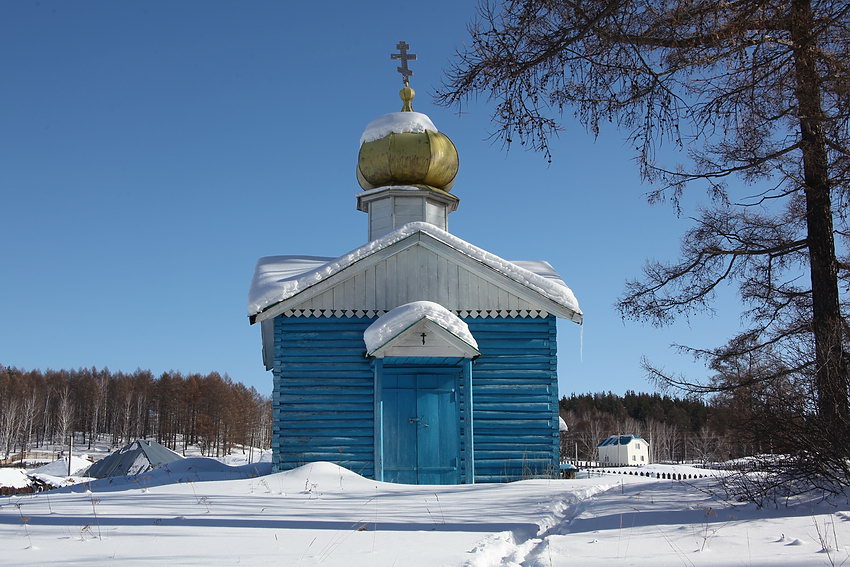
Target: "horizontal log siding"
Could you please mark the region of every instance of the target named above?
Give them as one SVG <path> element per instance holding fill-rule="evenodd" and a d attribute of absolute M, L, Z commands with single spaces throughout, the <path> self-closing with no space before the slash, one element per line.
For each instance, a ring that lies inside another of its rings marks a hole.
<path fill-rule="evenodd" d="M 364 356 L 363 333 L 374 318 L 351 318 L 276 317 L 274 338 L 273 447 L 275 471 L 288 470 L 306 463 L 320 460 L 333 462 L 368 477 L 374 477 L 374 413 L 373 373 L 370 362 Z M 473 362 L 473 397 L 475 482 L 502 482 L 550 475 L 558 461 L 557 385 L 555 316 L 543 319 L 513 318 L 465 319 L 483 354 Z M 466 469 L 466 439 L 462 436 L 461 468 Z M 459 388 L 462 427 L 464 390 Z"/>
<path fill-rule="evenodd" d="M 332 318 L 276 317 L 274 334 L 273 449 L 274 467 L 276 471 L 288 470 L 313 461 L 330 461 L 367 477 L 374 477 L 374 411 L 373 372 L 369 361 L 364 356 L 363 332 L 374 319 L 360 318 Z"/>
<path fill-rule="evenodd" d="M 475 482 L 504 482 L 527 478 L 551 476 L 558 466 L 558 447 L 556 343 L 556 319 L 551 315 L 544 319 L 502 318 L 496 319 L 465 319 L 482 355 L 474 361 L 472 374 L 474 431 Z"/>

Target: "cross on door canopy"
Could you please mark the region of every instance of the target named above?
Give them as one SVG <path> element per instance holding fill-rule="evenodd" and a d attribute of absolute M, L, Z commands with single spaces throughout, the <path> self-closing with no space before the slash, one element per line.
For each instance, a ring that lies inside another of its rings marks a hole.
<path fill-rule="evenodd" d="M 397 71 L 402 75 L 404 84 L 405 86 L 409 86 L 409 78 L 413 75 L 413 71 L 408 68 L 408 61 L 417 60 L 417 55 L 408 53 L 409 45 L 404 41 L 400 41 L 396 47 L 399 51 L 399 53 L 394 53 L 390 54 L 393 60 L 397 59 L 401 61 L 401 66 L 397 67 Z"/>

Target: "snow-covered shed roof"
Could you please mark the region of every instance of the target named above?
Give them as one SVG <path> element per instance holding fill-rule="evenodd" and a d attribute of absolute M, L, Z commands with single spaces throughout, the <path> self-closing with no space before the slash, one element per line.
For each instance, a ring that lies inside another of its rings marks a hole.
<path fill-rule="evenodd" d="M 40 474 L 49 475 L 57 477 L 68 476 L 69 472 L 69 461 L 66 455 L 52 462 L 29 471 L 30 474 Z M 91 461 L 87 459 L 72 455 L 71 458 L 70 475 L 78 475 L 87 469 L 92 465 Z"/>
<path fill-rule="evenodd" d="M 566 285 L 550 264 L 540 261 L 508 261 L 467 242 L 429 223 L 423 222 L 412 222 L 337 258 L 306 256 L 271 256 L 258 259 L 249 293 L 248 314 L 252 323 L 256 321 L 259 315 L 273 306 L 295 296 L 303 291 L 332 277 L 353 265 L 417 233 L 425 234 L 475 262 L 488 268 L 553 302 L 568 312 L 572 321 L 581 322 L 582 313 L 577 300 L 571 289 Z"/>
<path fill-rule="evenodd" d="M 183 458 L 182 456 L 154 441 L 148 440 L 137 440 L 96 462 L 86 471 L 86 475 L 90 477 L 101 478 L 139 474 Z"/>
<path fill-rule="evenodd" d="M 20 488 L 24 488 L 31 485 L 31 481 L 24 471 L 22 469 L 8 468 L 0 468 L 0 488 L 12 488 L 16 489 Z"/>

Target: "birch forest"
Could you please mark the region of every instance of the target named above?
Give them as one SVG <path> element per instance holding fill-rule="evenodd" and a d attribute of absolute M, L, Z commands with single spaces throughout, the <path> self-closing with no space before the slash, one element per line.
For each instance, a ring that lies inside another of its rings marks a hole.
<path fill-rule="evenodd" d="M 0 365 L 0 457 L 4 460 L 42 448 L 67 444 L 72 433 L 78 450 L 90 449 L 98 442 L 118 447 L 137 439 L 152 439 L 178 452 L 185 452 L 190 445 L 196 445 L 206 456 L 223 456 L 237 446 L 269 448 L 271 433 L 271 401 L 257 391 L 218 373 L 184 375 L 178 372 L 166 372 L 157 377 L 147 370 L 126 373 L 94 368 L 73 370 L 24 370 Z"/>

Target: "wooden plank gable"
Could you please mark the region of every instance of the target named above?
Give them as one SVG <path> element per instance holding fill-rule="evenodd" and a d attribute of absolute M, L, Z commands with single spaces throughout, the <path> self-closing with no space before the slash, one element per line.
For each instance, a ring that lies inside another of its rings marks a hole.
<path fill-rule="evenodd" d="M 382 250 L 281 302 L 261 314 L 259 320 L 276 316 L 287 310 L 388 311 L 400 305 L 414 301 L 426 300 L 435 302 L 453 311 L 477 310 L 498 311 L 546 311 L 563 317 L 572 318 L 573 314 L 559 304 L 482 263 L 471 258 L 426 234 L 417 233 Z"/>

